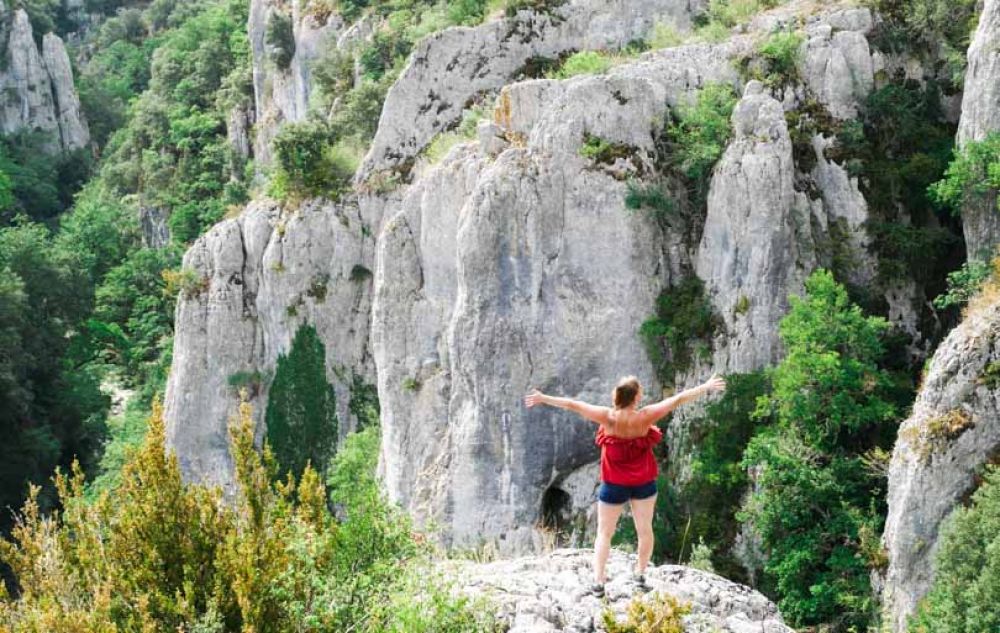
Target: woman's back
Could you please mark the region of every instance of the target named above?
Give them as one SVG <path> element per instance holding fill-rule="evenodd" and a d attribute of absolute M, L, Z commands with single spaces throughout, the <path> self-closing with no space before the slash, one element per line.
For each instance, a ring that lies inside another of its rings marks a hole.
<path fill-rule="evenodd" d="M 650 428 L 649 416 L 642 413 L 634 408 L 614 409 L 608 412 L 608 421 L 602 425 L 605 434 L 614 437 L 618 437 L 627 439 L 646 436 Z"/>

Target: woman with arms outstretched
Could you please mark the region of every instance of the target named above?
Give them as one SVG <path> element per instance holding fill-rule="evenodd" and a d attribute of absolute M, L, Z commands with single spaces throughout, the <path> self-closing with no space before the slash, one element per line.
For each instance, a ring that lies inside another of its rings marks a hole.
<path fill-rule="evenodd" d="M 650 405 L 639 408 L 643 388 L 633 375 L 619 381 L 612 393 L 613 407 L 602 407 L 567 398 L 549 396 L 535 390 L 524 398 L 528 408 L 543 404 L 569 410 L 599 425 L 595 442 L 601 449 L 601 483 L 598 495 L 598 523 L 594 557 L 595 584 L 592 591 L 603 596 L 606 564 L 610 549 L 610 543 L 626 501 L 630 504 L 638 540 L 638 559 L 634 577 L 641 586 L 645 584 L 644 573 L 653 549 L 652 522 L 657 492 L 656 483 L 658 468 L 652 449 L 663 436 L 656 423 L 677 407 L 709 393 L 726 389 L 724 380 L 714 375 L 707 382 Z"/>

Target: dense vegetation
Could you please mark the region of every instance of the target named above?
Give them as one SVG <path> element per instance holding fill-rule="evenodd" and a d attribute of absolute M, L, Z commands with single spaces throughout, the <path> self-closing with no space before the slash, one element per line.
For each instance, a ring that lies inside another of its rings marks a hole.
<path fill-rule="evenodd" d="M 922 602 L 915 617 L 911 620 L 910 629 L 916 633 L 963 633 L 1000 630 L 1000 547 L 1000 468 L 993 467 L 985 473 L 983 485 L 973 495 L 969 506 L 957 509 L 942 528 L 936 559 L 936 575 L 931 590 Z"/>
<path fill-rule="evenodd" d="M 16 601 L 0 594 L 0 629 L 13 632 L 195 631 L 199 632 L 250 631 L 265 633 L 340 631 L 492 631 L 492 618 L 462 598 L 451 597 L 444 582 L 427 582 L 426 547 L 415 541 L 409 519 L 383 498 L 374 472 L 378 451 L 378 427 L 351 436 L 331 467 L 325 486 L 319 473 L 307 465 L 299 478 L 279 478 L 279 467 L 266 443 L 262 452 L 255 450 L 251 409 L 245 403 L 231 428 L 231 443 L 240 491 L 233 505 L 221 503 L 220 492 L 182 482 L 177 459 L 164 453 L 164 425 L 159 407 L 154 407 L 146 439 L 123 466 L 120 485 L 89 503 L 84 496 L 84 475 L 76 464 L 71 475 L 55 478 L 63 510 L 44 516 L 37 503 L 38 489 L 34 487 L 11 542 L 0 542 L 0 555 L 13 566 L 21 593 Z"/>

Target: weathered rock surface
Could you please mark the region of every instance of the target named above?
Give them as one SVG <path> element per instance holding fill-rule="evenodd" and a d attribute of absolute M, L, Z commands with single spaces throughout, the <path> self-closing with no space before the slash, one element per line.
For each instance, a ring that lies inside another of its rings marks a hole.
<path fill-rule="evenodd" d="M 278 355 L 287 352 L 300 325 L 313 325 L 326 347 L 328 380 L 335 386 L 341 435 L 355 426 L 348 408 L 354 375 L 373 383 L 368 343 L 373 237 L 356 204 L 346 203 L 334 205 L 313 201 L 293 213 L 284 213 L 273 203 L 263 199 L 252 204 L 240 217 L 222 222 L 197 241 L 185 255 L 183 266 L 193 281 L 178 300 L 173 366 L 165 399 L 168 446 L 176 452 L 186 478 L 230 487 L 234 473 L 228 448 L 227 423 L 240 400 L 236 389 L 229 384 L 229 377 L 240 371 L 273 376 Z M 251 394 L 257 420 L 263 420 L 268 384 L 266 378 Z"/>
<path fill-rule="evenodd" d="M 696 269 L 717 312 L 726 321 L 725 352 L 719 357 L 727 362 L 720 370 L 730 372 L 748 372 L 771 364 L 779 358 L 780 344 L 775 325 L 787 311 L 788 293 L 801 291 L 804 280 L 814 265 L 802 243 L 811 239 L 808 198 L 795 191 L 792 146 L 781 104 L 763 91 L 760 82 L 751 82 L 732 114 L 734 137 L 715 169 L 708 198 L 708 212 L 696 262 Z"/>
<path fill-rule="evenodd" d="M 806 39 L 802 46 L 800 69 L 804 81 L 818 101 L 826 107 L 833 117 L 843 119 L 854 118 L 858 113 L 858 107 L 874 86 L 874 66 L 871 52 L 866 36 L 872 29 L 873 23 L 870 11 L 865 8 L 839 12 L 812 24 L 806 29 Z"/>
<path fill-rule="evenodd" d="M 534 57 L 556 57 L 562 53 L 577 50 L 620 49 L 633 40 L 642 39 L 659 19 L 686 29 L 693 12 L 705 3 L 698 0 L 574 0 L 554 9 L 551 14 L 522 11 L 514 17 L 491 21 L 476 27 L 449 28 L 425 38 L 415 49 L 406 68 L 388 93 L 374 141 L 357 175 L 363 181 L 375 172 L 402 168 L 420 152 L 437 134 L 456 123 L 470 100 L 482 92 L 498 89 L 507 83 Z"/>
<path fill-rule="evenodd" d="M 46 149 L 53 152 L 76 149 L 89 143 L 89 134 L 74 86 L 68 57 L 62 39 L 51 33 L 43 35 L 41 52 L 36 45 L 32 27 L 26 12 L 19 8 L 10 13 L 0 6 L 0 35 L 7 31 L 6 50 L 0 50 L 0 54 L 7 62 L 0 72 L 0 132 L 8 134 L 23 130 L 38 130 L 47 134 Z"/>
<path fill-rule="evenodd" d="M 450 571 L 464 594 L 488 599 L 496 605 L 499 618 L 510 626 L 509 633 L 578 633 L 603 630 L 602 612 L 609 607 L 622 621 L 628 604 L 638 595 L 637 588 L 630 579 L 635 557 L 613 549 L 609 562 L 605 601 L 585 593 L 592 581 L 591 550 L 562 549 L 546 555 L 482 564 L 459 562 L 451 564 Z M 694 633 L 792 633 L 792 629 L 785 625 L 775 605 L 758 592 L 715 575 L 686 567 L 668 565 L 647 567 L 646 580 L 652 591 L 646 597 L 657 593 L 670 595 L 691 606 L 691 613 L 684 617 L 685 632 Z"/>
<path fill-rule="evenodd" d="M 991 302 L 973 309 L 962 323 L 948 335 L 931 360 L 910 417 L 901 425 L 889 469 L 888 513 L 883 539 L 889 561 L 885 581 L 884 605 L 887 623 L 897 632 L 905 631 L 907 618 L 930 587 L 933 577 L 933 563 L 941 522 L 976 489 L 979 482 L 978 476 L 983 464 L 1000 460 L 1000 386 L 996 378 L 1000 365 L 1000 303 L 994 296 Z"/>
<path fill-rule="evenodd" d="M 981 141 L 992 132 L 1000 132 L 1000 27 L 1000 0 L 986 0 L 968 54 L 968 67 L 966 75 L 957 142 L 960 148 L 972 141 Z M 997 194 L 989 195 L 963 209 L 962 214 L 967 249 L 971 259 L 988 260 L 993 257 L 995 248 L 1000 242 L 1000 211 L 997 207 Z"/>
<path fill-rule="evenodd" d="M 309 2 L 282 2 L 278 0 L 251 0 L 248 24 L 248 31 L 251 46 L 256 125 L 253 152 L 259 168 L 268 165 L 271 159 L 271 142 L 282 123 L 305 120 L 311 94 L 314 88 L 311 78 L 311 66 L 330 37 L 335 39 L 345 26 L 342 19 L 335 13 L 323 18 L 318 16 Z M 284 16 L 291 20 L 295 50 L 288 68 L 278 68 L 270 58 L 269 46 L 266 41 L 269 21 L 275 19 L 275 15 Z"/>

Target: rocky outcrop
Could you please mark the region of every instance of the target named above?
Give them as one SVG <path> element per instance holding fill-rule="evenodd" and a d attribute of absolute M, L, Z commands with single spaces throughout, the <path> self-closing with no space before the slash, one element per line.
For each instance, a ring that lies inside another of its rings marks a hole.
<path fill-rule="evenodd" d="M 888 474 L 888 514 L 883 539 L 888 557 L 884 597 L 885 619 L 893 631 L 906 631 L 906 622 L 933 581 L 933 562 L 942 521 L 976 489 L 983 464 L 1000 462 L 1000 302 L 993 287 L 970 311 L 965 319 L 938 348 L 928 367 L 910 417 L 900 427 Z"/>
<path fill-rule="evenodd" d="M 706 3 L 696 0 L 573 0 L 544 13 L 521 11 L 514 17 L 491 21 L 473 28 L 450 28 L 427 37 L 417 45 L 408 64 L 388 93 L 373 143 L 358 173 L 359 180 L 364 180 L 374 173 L 390 170 L 404 170 L 435 135 L 458 122 L 464 109 L 480 93 L 501 88 L 517 75 L 531 58 L 552 58 L 575 50 L 620 49 L 631 41 L 644 38 L 658 19 L 686 29 L 693 13 Z"/>
<path fill-rule="evenodd" d="M 1000 39 L 1000 0 L 985 0 L 977 29 L 968 52 L 968 62 L 957 142 L 960 148 L 973 141 L 981 141 L 991 133 L 1000 132 L 1000 48 L 997 44 Z M 981 261 L 991 259 L 1000 240 L 1000 213 L 997 206 L 996 191 L 964 207 L 962 214 L 967 250 L 970 257 Z"/>
<path fill-rule="evenodd" d="M 251 48 L 256 124 L 253 151 L 258 167 L 265 167 L 271 160 L 271 142 L 283 122 L 295 122 L 304 120 L 308 110 L 311 92 L 314 88 L 311 78 L 311 65 L 320 54 L 322 46 L 331 38 L 336 38 L 345 27 L 342 19 L 336 14 L 323 15 L 309 2 L 284 2 L 280 0 L 251 0 L 248 27 Z M 273 61 L 273 46 L 267 43 L 268 26 L 275 19 L 287 19 L 291 23 L 294 52 L 287 67 L 279 68 Z"/>
<path fill-rule="evenodd" d="M 760 82 L 751 82 L 733 113 L 733 139 L 715 169 L 708 198 L 708 211 L 696 262 L 696 269 L 717 312 L 725 320 L 726 332 L 717 348 L 718 360 L 725 362 L 716 370 L 730 372 L 748 372 L 773 364 L 780 355 L 780 342 L 775 325 L 787 311 L 788 294 L 801 290 L 805 278 L 815 265 L 811 241 L 809 200 L 804 194 L 795 191 L 792 146 L 781 104 L 763 91 Z"/>
<path fill-rule="evenodd" d="M 27 13 L 21 8 L 10 13 L 0 10 L 0 32 L 6 31 L 6 48 L 0 51 L 7 63 L 0 70 L 0 133 L 9 134 L 23 130 L 37 130 L 47 135 L 45 147 L 50 151 L 71 150 L 85 146 L 89 141 L 89 131 L 81 112 L 79 100 L 74 87 L 69 59 L 61 38 L 49 32 L 42 39 L 42 50 L 38 49 Z"/>
<path fill-rule="evenodd" d="M 287 352 L 300 325 L 313 325 L 326 347 L 328 378 L 335 388 L 341 435 L 355 427 L 349 406 L 355 376 L 373 383 L 368 340 L 373 239 L 370 225 L 364 220 L 356 203 L 332 204 L 314 201 L 293 212 L 283 212 L 277 204 L 264 200 L 253 203 L 241 216 L 216 225 L 186 252 L 181 273 L 184 278 L 176 312 L 174 358 L 165 399 L 167 445 L 177 453 L 183 474 L 188 478 L 230 487 L 234 474 L 228 447 L 227 422 L 235 411 L 240 397 L 229 378 L 238 372 L 272 377 L 278 356 Z M 262 379 L 250 393 L 258 421 L 263 418 L 269 381 Z"/>
<path fill-rule="evenodd" d="M 818 101 L 825 106 L 832 116 L 841 119 L 854 118 L 858 112 L 858 105 L 862 103 L 874 86 L 874 64 L 872 54 L 866 37 L 873 27 L 871 12 L 865 8 L 839 12 L 807 26 L 806 39 L 803 44 L 800 66 L 804 82 Z"/>
<path fill-rule="evenodd" d="M 602 613 L 609 608 L 621 620 L 632 599 L 650 599 L 656 594 L 672 596 L 690 607 L 690 614 L 683 617 L 684 630 L 691 633 L 792 633 L 792 629 L 785 625 L 775 605 L 758 592 L 710 573 L 676 565 L 652 566 L 647 569 L 646 579 L 651 591 L 643 596 L 630 578 L 634 557 L 613 549 L 608 565 L 609 580 L 604 600 L 585 593 L 592 581 L 591 551 L 564 549 L 546 555 L 486 563 L 457 562 L 451 565 L 449 570 L 463 594 L 488 600 L 494 605 L 499 620 L 509 626 L 510 633 L 549 633 L 603 630 Z"/>

